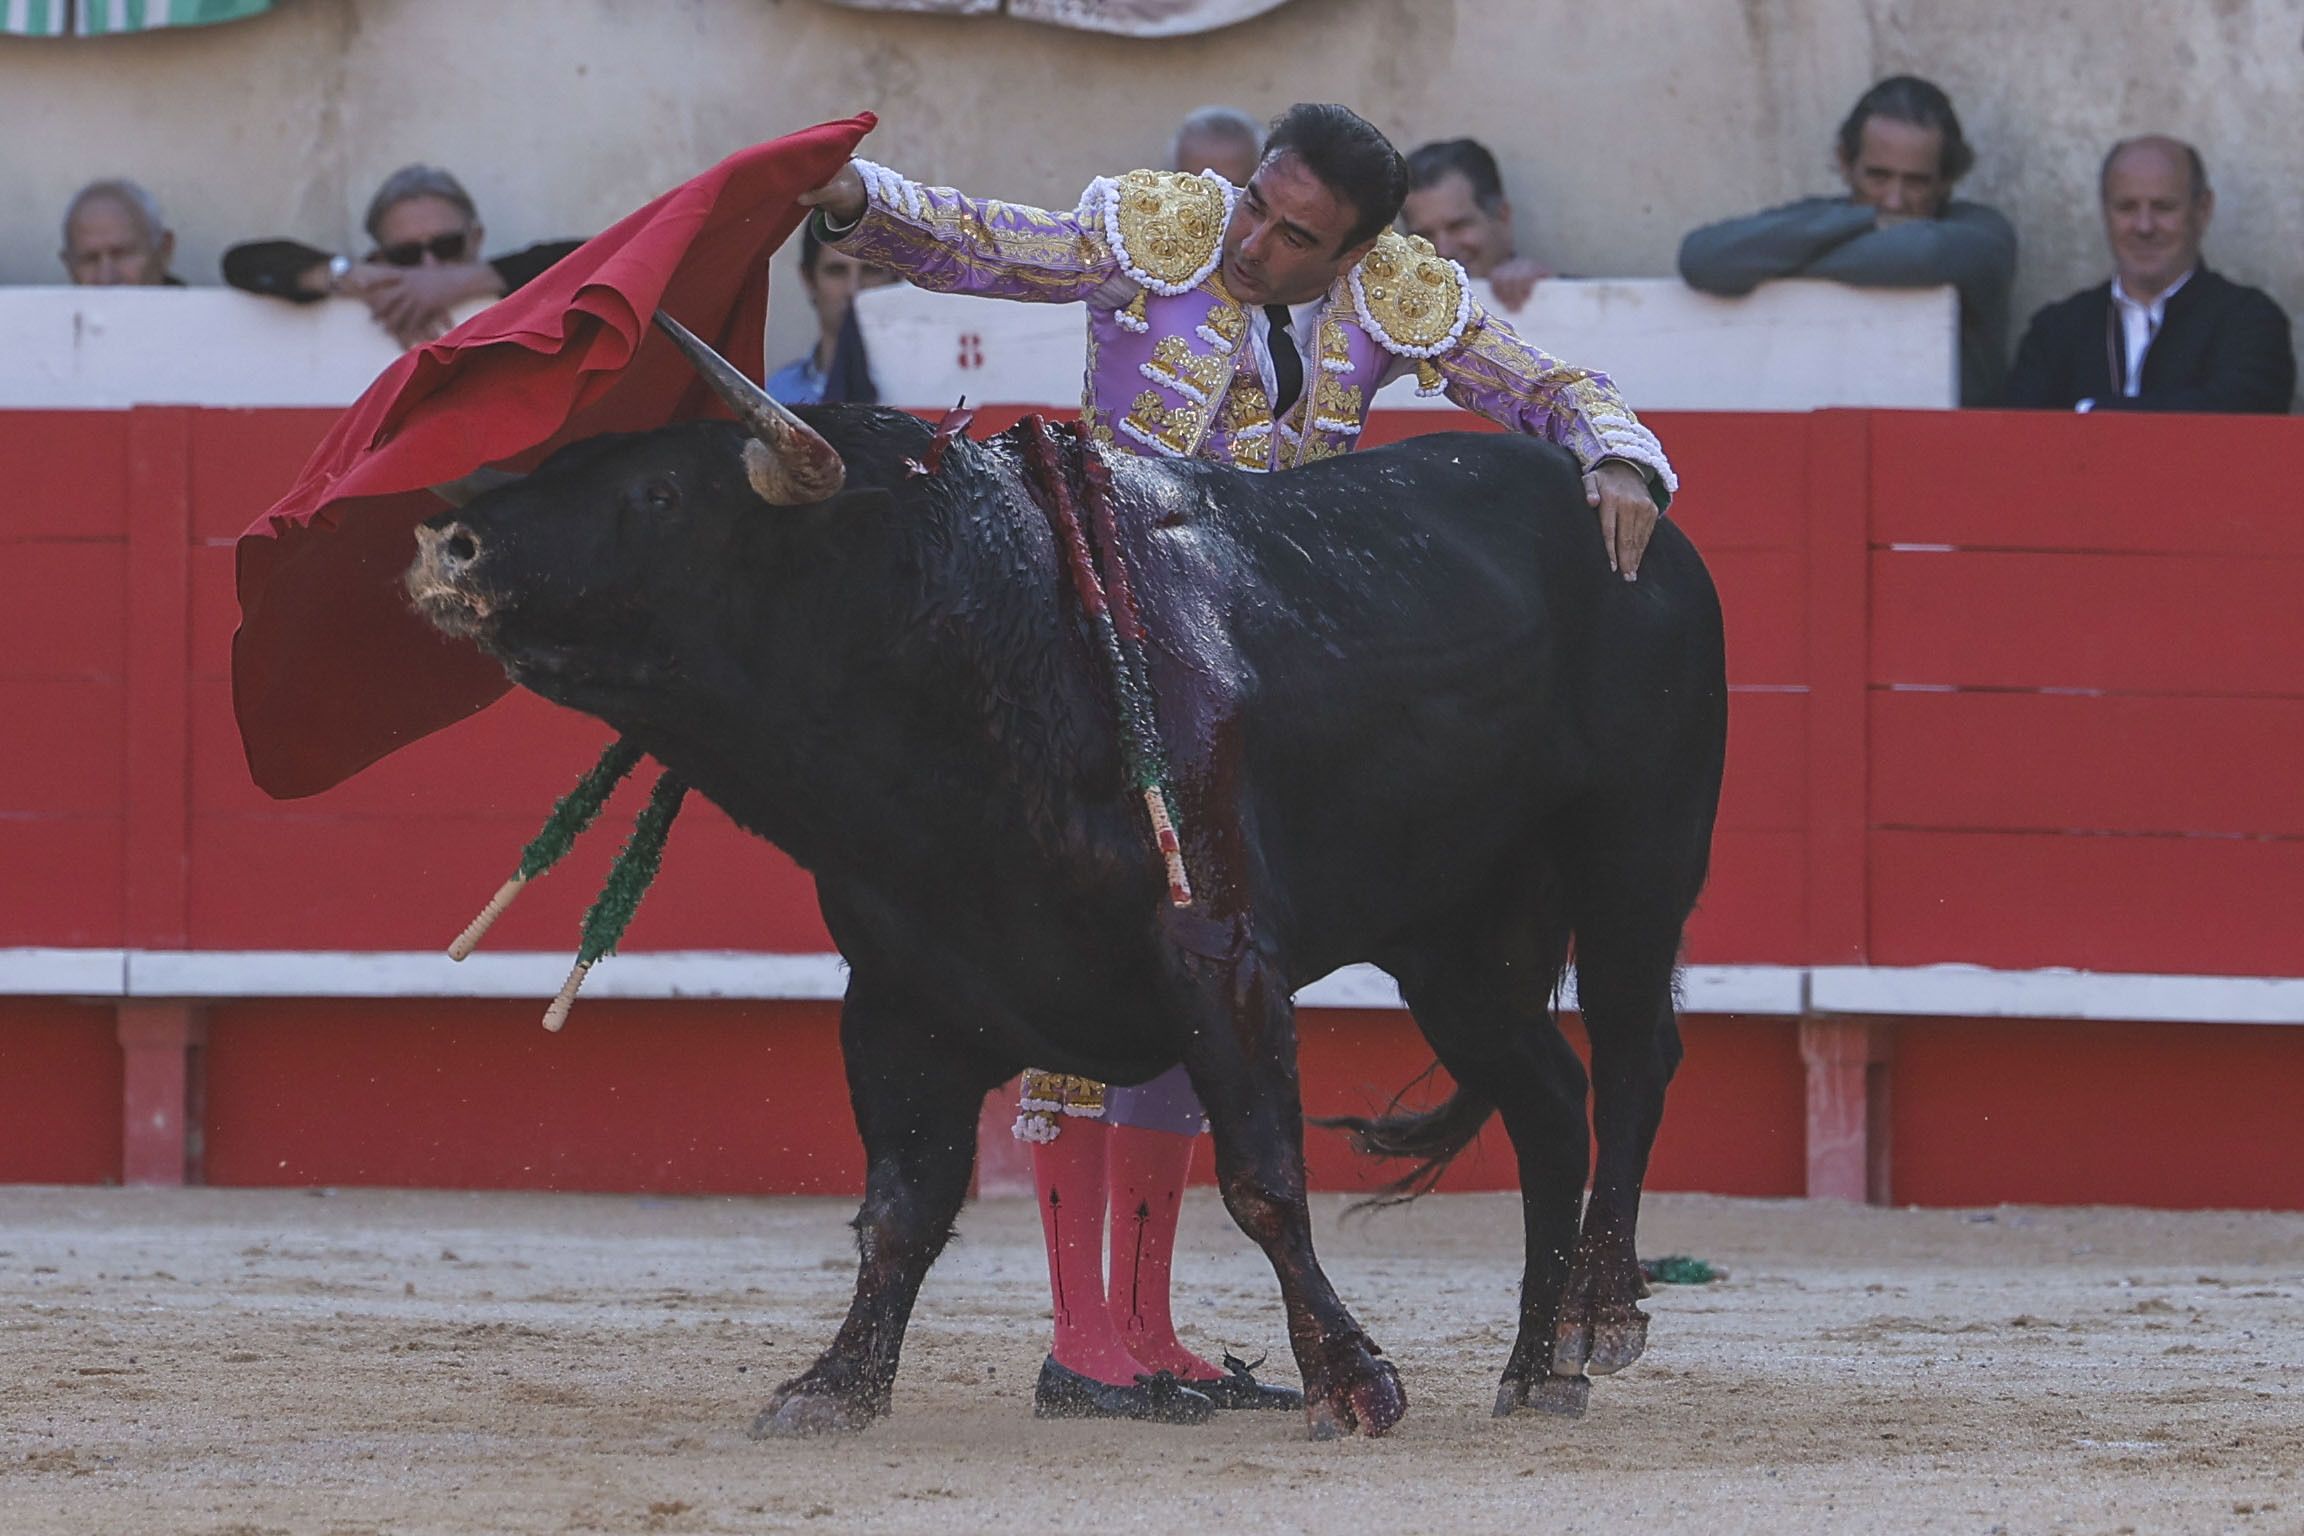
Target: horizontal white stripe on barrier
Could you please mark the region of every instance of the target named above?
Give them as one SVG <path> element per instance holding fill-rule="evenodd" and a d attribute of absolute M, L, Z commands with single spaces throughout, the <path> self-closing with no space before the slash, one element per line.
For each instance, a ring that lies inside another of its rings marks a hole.
<path fill-rule="evenodd" d="M 1808 1006 L 1816 1013 L 2065 1019 L 2108 1021 L 2304 1024 L 2304 979 L 2097 973 L 2060 969 L 2009 971 L 1962 965 L 1917 967 L 1817 967 L 1808 972 Z"/>
<path fill-rule="evenodd" d="M 2304 1024 L 2304 979 L 2097 973 L 2057 969 L 2010 971 L 1960 965 L 1901 967 L 1687 966 L 1680 978 L 1681 1008 L 1690 1014 L 1796 1016 L 1805 1012 L 1910 1016 Z M 547 998 L 558 990 L 572 960 L 566 952 L 483 952 L 458 965 L 437 952 L 191 951 L 0 948 L 0 995 L 98 998 Z M 838 1000 L 845 992 L 847 968 L 837 955 L 695 951 L 618 954 L 594 967 L 584 993 L 598 999 Z M 1400 1008 L 1399 992 L 1390 977 L 1370 966 L 1350 966 L 1300 990 L 1297 1001 L 1313 1008 Z M 1572 981 L 1562 1006 L 1576 1005 Z"/>
<path fill-rule="evenodd" d="M 0 950 L 0 995 L 121 997 L 127 995 L 127 952 L 120 949 L 22 948 Z"/>
<path fill-rule="evenodd" d="M 559 990 L 574 960 L 568 952 L 482 952 L 458 964 L 439 952 L 131 952 L 128 957 L 128 989 L 131 996 L 352 998 L 429 997 L 549 998 Z M 787 1000 L 840 999 L 846 988 L 846 966 L 837 955 L 699 951 L 616 954 L 597 964 L 587 977 L 583 995 L 593 998 Z"/>

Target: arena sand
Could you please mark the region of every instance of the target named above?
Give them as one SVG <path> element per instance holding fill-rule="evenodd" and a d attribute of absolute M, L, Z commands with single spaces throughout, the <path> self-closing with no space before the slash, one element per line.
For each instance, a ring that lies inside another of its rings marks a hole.
<path fill-rule="evenodd" d="M 2225 1532 L 2304 1533 L 2304 1216 L 2107 1210 L 1890 1211 L 1682 1196 L 1649 1199 L 1642 1250 L 1695 1253 L 1729 1267 L 1726 1284 L 1658 1290 L 1649 1357 L 1597 1389 L 1583 1421 L 1489 1417 L 1517 1285 L 1517 1203 L 1509 1196 L 1451 1196 L 1360 1222 L 1321 1200 L 1318 1229 L 1330 1275 L 1404 1372 L 1411 1414 L 1389 1440 L 1310 1444 L 1296 1415 L 1228 1414 L 1199 1429 L 1037 1424 L 1027 1411 L 1046 1310 L 1035 1212 L 1017 1199 L 970 1207 L 915 1316 L 893 1419 L 857 1438 L 757 1445 L 742 1431 L 773 1385 L 809 1362 L 843 1314 L 853 1272 L 845 1202 L 432 1193 L 0 1189 L 0 1531 L 10 1536 L 601 1532 L 1702 1532 Z M 1189 1333 L 1205 1347 L 1286 1358 L 1270 1274 L 1205 1193 L 1188 1206 L 1180 1270 Z"/>

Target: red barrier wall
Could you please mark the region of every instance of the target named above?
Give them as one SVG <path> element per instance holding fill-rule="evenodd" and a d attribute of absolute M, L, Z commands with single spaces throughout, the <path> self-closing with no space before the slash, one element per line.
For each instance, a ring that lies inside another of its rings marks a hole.
<path fill-rule="evenodd" d="M 1688 486 L 1672 511 L 1705 550 L 1727 611 L 1733 717 L 1713 883 L 1690 936 L 1690 960 L 1706 964 L 1935 963 L 2254 976 L 2295 971 L 2294 913 L 2304 909 L 2304 808 L 2289 786 L 2304 743 L 2304 530 L 2287 483 L 2304 422 L 1828 412 L 1656 417 Z M 502 876 L 543 813 L 603 744 L 604 727 L 519 695 L 309 801 L 271 802 L 249 784 L 228 710 L 233 538 L 298 468 L 331 413 L 160 408 L 118 412 L 0 412 L 0 456 L 16 489 L 0 528 L 0 702 L 37 742 L 0 758 L 0 946 L 401 950 L 435 949 Z M 535 1034 L 530 1003 L 220 1003 L 209 1010 L 207 1172 L 213 1182 L 362 1182 L 610 1188 L 851 1188 L 858 1170 L 824 1006 L 587 1002 L 565 1038 Z M 2304 1103 L 2304 1031 L 2203 1025 L 2046 1026 L 1927 1021 L 1900 1032 L 1893 1144 L 1902 1199 L 2074 1198 L 2304 1205 L 2297 1155 L 2242 1164 L 2257 1121 L 2219 1108 L 2163 1158 L 2138 1151 L 2135 1124 L 2163 1125 L 2132 1084 Z M 1784 1194 L 1801 1189 L 1801 1066 L 1793 1021 L 1697 1019 L 1656 1164 L 1656 1185 Z M 120 1173 L 119 1056 L 105 1009 L 0 998 L 0 1179 L 106 1180 Z M 688 812 L 628 948 L 827 950 L 806 879 L 702 804 Z M 1307 1103 L 1360 1108 L 1423 1068 L 1425 1053 L 1400 1014 L 1307 1013 Z M 490 939 L 504 949 L 567 949 L 613 847 L 600 839 L 522 901 Z M 1395 412 L 1372 423 L 1371 440 L 1476 423 L 1464 416 Z M 1364 1183 L 1366 1171 L 1315 1147 L 1316 1179 Z M 2042 1071 L 2041 1041 L 2094 1063 L 2089 1071 Z M 1473 1158 L 1464 1178 L 1509 1183 L 1509 1169 Z"/>

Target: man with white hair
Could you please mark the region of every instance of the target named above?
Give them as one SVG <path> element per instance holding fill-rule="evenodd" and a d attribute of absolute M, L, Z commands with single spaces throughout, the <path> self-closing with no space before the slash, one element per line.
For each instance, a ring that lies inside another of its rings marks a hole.
<path fill-rule="evenodd" d="M 87 286 L 139 285 L 184 286 L 168 269 L 174 252 L 174 239 L 151 192 L 125 178 L 106 178 L 89 183 L 74 195 L 64 217 L 60 258 L 73 284 Z"/>

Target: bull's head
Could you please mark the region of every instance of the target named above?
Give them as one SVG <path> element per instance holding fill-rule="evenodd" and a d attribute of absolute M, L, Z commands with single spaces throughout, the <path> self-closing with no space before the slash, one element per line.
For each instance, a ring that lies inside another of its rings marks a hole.
<path fill-rule="evenodd" d="M 761 597 L 759 584 L 741 580 L 743 569 L 775 565 L 770 547 L 883 492 L 867 488 L 844 492 L 847 468 L 833 444 L 677 323 L 659 313 L 658 322 L 737 416 L 737 422 L 688 422 L 641 434 L 596 438 L 564 448 L 528 476 L 488 486 L 466 483 L 440 488 L 444 497 L 478 493 L 417 529 L 418 554 L 404 579 L 417 611 L 447 634 L 475 639 L 506 663 L 518 681 L 565 702 L 600 713 L 601 691 L 652 687 L 689 648 L 673 633 L 744 587 Z"/>

